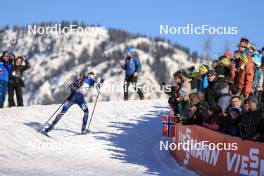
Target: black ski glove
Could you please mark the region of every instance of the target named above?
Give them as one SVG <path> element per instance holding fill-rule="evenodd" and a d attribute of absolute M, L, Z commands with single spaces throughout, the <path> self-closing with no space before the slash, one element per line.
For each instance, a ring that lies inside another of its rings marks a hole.
<path fill-rule="evenodd" d="M 104 84 L 103 83 L 105 80 L 102 76 L 100 83 L 100 84 Z"/>
<path fill-rule="evenodd" d="M 77 87 L 73 84 L 72 83 L 69 87 L 69 89 L 72 93 L 73 92 L 77 90 Z"/>
<path fill-rule="evenodd" d="M 105 80 L 103 77 L 102 77 L 99 83 L 95 83 L 95 87 L 99 90 L 100 89 L 102 85 Z"/>

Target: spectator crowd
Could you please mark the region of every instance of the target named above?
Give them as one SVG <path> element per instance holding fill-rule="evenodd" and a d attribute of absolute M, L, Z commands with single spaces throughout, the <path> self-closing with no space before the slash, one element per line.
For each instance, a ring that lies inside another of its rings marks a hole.
<path fill-rule="evenodd" d="M 240 41 L 235 52 L 227 51 L 210 65 L 203 64 L 199 66 L 199 70 L 196 71 L 194 67 L 179 70 L 173 74 L 172 90 L 165 92 L 171 96 L 168 101 L 170 105 L 170 111 L 171 115 L 176 116 L 179 123 L 186 124 L 196 124 L 214 130 L 244 139 L 259 141 L 264 141 L 264 100 L 263 85 L 264 81 L 263 77 L 264 67 L 264 47 L 259 51 L 255 44 L 251 43 L 248 39 L 243 37 Z"/>

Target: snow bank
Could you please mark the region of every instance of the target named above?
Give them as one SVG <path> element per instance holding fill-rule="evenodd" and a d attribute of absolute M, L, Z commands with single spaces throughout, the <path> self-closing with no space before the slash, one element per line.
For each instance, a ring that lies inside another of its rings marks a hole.
<path fill-rule="evenodd" d="M 168 151 L 160 151 L 159 146 L 160 140 L 166 140 L 161 135 L 161 122 L 159 116 L 162 112 L 168 110 L 166 100 L 149 100 L 147 101 L 134 101 L 120 102 L 116 101 L 108 102 L 99 102 L 91 126 L 91 133 L 84 135 L 77 135 L 80 131 L 82 118 L 82 112 L 78 106 L 74 106 L 66 114 L 50 134 L 54 139 L 45 136 L 37 133 L 36 131 L 49 117 L 56 109 L 60 105 L 54 105 L 42 106 L 38 105 L 26 107 L 2 109 L 0 111 L 0 129 L 1 133 L 0 144 L 0 175 L 66 175 L 127 175 L 131 176 L 150 175 L 196 175 L 184 168 L 179 167 Z M 93 104 L 88 104 L 90 111 Z"/>

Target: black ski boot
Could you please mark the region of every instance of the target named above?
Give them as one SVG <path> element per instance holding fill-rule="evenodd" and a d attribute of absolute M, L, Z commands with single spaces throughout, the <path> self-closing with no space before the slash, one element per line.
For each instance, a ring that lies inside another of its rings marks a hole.
<path fill-rule="evenodd" d="M 86 134 L 90 131 L 87 129 L 86 130 L 86 125 L 83 125 L 81 131 L 82 134 Z"/>
<path fill-rule="evenodd" d="M 46 133 L 47 133 L 51 131 L 52 129 L 53 131 L 54 126 L 52 125 L 50 126 L 43 131 Z"/>

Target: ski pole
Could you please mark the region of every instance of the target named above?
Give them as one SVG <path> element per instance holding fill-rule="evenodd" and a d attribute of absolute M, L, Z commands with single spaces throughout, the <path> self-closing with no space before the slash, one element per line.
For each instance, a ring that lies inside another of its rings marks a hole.
<path fill-rule="evenodd" d="M 63 105 L 64 105 L 68 98 L 65 100 L 64 101 L 56 110 L 44 124 L 45 125 L 42 125 L 39 131 L 40 133 L 42 130 L 52 118 Z"/>
<path fill-rule="evenodd" d="M 98 92 L 95 102 L 91 116 L 91 117 L 88 124 L 87 130 L 89 130 L 89 127 L 91 123 L 95 109 L 99 95 L 100 95 L 100 89 L 101 87 L 97 90 L 99 91 Z M 102 80 L 101 82 L 101 86 L 102 86 L 103 82 Z"/>

